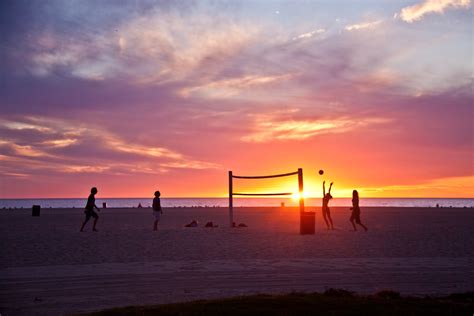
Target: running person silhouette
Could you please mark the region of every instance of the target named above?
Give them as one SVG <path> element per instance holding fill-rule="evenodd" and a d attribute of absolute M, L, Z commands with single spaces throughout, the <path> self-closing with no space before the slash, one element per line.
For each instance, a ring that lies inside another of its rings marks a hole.
<path fill-rule="evenodd" d="M 333 182 L 330 183 L 330 185 L 328 193 L 326 193 L 325 188 L 325 181 L 323 181 L 323 191 L 322 210 L 322 214 L 328 230 L 334 230 L 333 222 L 331 216 L 330 212 L 330 208 L 328 206 L 329 200 L 333 198 L 331 194 L 331 190 L 332 188 Z"/>
<path fill-rule="evenodd" d="M 94 218 L 93 229 L 94 232 L 97 232 L 96 225 L 99 217 L 97 213 L 94 210 L 95 207 L 99 212 L 100 210 L 95 204 L 95 195 L 96 195 L 98 191 L 96 187 L 92 187 L 94 188 L 91 188 L 91 193 L 88 198 L 84 213 L 85 213 L 86 217 L 84 221 L 80 230 L 82 233 L 85 226 L 92 216 Z"/>
<path fill-rule="evenodd" d="M 353 190 L 353 194 L 352 203 L 353 207 L 349 208 L 352 210 L 351 218 L 350 216 L 350 221 L 353 226 L 354 231 L 358 231 L 357 230 L 355 223 L 363 227 L 366 232 L 368 229 L 365 225 L 361 223 L 360 214 L 359 199 L 359 195 L 357 190 Z"/>

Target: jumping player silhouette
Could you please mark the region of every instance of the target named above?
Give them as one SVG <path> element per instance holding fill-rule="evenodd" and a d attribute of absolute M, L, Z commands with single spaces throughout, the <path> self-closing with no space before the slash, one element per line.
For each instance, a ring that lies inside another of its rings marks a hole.
<path fill-rule="evenodd" d="M 333 198 L 331 194 L 331 190 L 332 188 L 333 182 L 330 183 L 330 185 L 328 193 L 326 193 L 325 188 L 325 181 L 323 181 L 323 191 L 322 210 L 322 214 L 328 230 L 334 230 L 333 222 L 331 216 L 330 212 L 330 208 L 328 206 L 329 201 Z"/>

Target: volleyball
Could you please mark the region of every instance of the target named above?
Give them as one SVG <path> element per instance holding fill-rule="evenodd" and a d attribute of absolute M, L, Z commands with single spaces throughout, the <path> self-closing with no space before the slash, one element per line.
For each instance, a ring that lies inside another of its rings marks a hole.
<path fill-rule="evenodd" d="M 319 175 L 323 175 L 324 171 L 322 169 L 320 170 L 319 171 Z"/>

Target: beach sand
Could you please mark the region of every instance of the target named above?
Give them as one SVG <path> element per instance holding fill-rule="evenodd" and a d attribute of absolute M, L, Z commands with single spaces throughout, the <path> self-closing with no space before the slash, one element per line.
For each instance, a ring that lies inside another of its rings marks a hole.
<path fill-rule="evenodd" d="M 0 311 L 2 315 L 33 314 L 58 314 L 83 312 L 121 306 L 165 303 L 260 293 L 285 293 L 293 291 L 315 292 L 334 287 L 368 294 L 387 289 L 398 291 L 405 295 L 441 295 L 474 290 L 474 209 L 448 208 L 362 208 L 362 220 L 369 228 L 368 232 L 353 232 L 348 220 L 350 213 L 349 208 L 331 208 L 337 231 L 328 231 L 324 228 L 319 208 L 306 208 L 316 212 L 316 235 L 299 236 L 299 211 L 295 208 L 234 208 L 234 222 L 248 224 L 248 228 L 229 228 L 227 208 L 165 208 L 158 232 L 152 232 L 153 220 L 151 209 L 105 209 L 100 214 L 97 233 L 92 232 L 92 220 L 84 233 L 78 233 L 84 216 L 82 209 L 41 209 L 41 217 L 31 217 L 31 210 L 0 211 L 0 236 L 2 243 L 0 250 Z M 182 228 L 194 218 L 202 225 L 209 221 L 219 224 L 219 228 Z"/>

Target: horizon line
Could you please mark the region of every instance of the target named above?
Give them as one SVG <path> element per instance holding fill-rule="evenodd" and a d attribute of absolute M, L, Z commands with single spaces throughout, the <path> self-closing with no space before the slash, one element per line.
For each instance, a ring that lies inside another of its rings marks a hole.
<path fill-rule="evenodd" d="M 474 199 L 474 197 L 361 197 L 361 199 Z M 87 197 L 57 197 L 53 198 L 49 197 L 46 198 L 42 197 L 34 197 L 12 198 L 5 198 L 1 197 L 0 200 L 36 200 L 40 199 L 47 200 L 61 199 L 66 200 L 71 199 L 87 199 Z M 228 199 L 228 197 L 223 197 L 216 196 L 212 197 L 161 197 L 161 199 Z M 153 199 L 153 197 L 98 197 L 97 199 L 103 200 L 104 199 Z M 232 199 L 253 199 L 260 198 L 267 199 L 271 198 L 276 199 L 279 197 L 266 197 L 262 196 L 260 197 L 235 197 Z M 334 197 L 334 199 L 348 198 L 352 198 L 352 196 L 342 196 L 338 197 Z M 303 199 L 314 199 L 323 198 L 318 196 L 316 197 L 306 197 Z M 283 197 L 283 199 L 291 199 L 291 197 Z"/>

